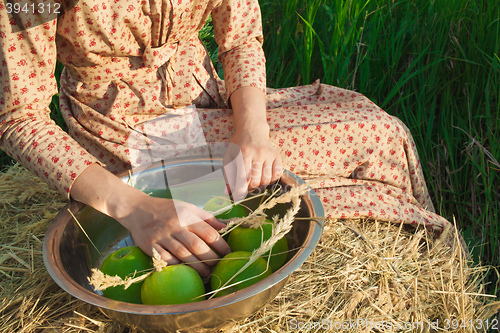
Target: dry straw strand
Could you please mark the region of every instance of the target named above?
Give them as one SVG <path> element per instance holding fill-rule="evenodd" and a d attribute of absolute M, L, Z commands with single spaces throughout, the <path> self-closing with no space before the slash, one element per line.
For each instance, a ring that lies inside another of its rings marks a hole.
<path fill-rule="evenodd" d="M 105 274 L 100 270 L 96 268 L 91 268 L 91 275 L 88 279 L 89 283 L 96 291 L 100 290 L 104 290 L 111 287 L 122 286 L 126 289 L 131 285 L 138 282 L 142 281 L 148 277 L 152 272 L 147 272 L 144 274 L 137 276 L 135 275 L 139 272 L 135 272 L 132 276 L 128 276 L 123 279 L 117 275 L 113 276 Z"/>
<path fill-rule="evenodd" d="M 122 286 L 126 289 L 132 285 L 132 284 L 140 282 L 144 280 L 155 271 L 160 271 L 167 267 L 168 263 L 162 259 L 158 251 L 154 248 L 152 248 L 153 256 L 152 258 L 154 270 L 147 272 L 134 272 L 133 276 L 128 276 L 124 279 L 118 276 L 112 276 L 103 273 L 100 269 L 96 268 L 91 268 L 91 275 L 88 279 L 90 285 L 96 290 L 104 290 L 111 287 Z M 141 275 L 135 276 L 139 273 L 145 273 Z"/>
<path fill-rule="evenodd" d="M 152 259 L 155 270 L 159 272 L 163 270 L 163 268 L 164 268 L 168 266 L 168 263 L 161 258 L 161 256 L 158 251 L 154 248 L 152 248 L 153 255 Z"/>
<path fill-rule="evenodd" d="M 100 251 L 89 236 L 76 217 L 71 211 L 69 208 L 67 210 L 73 218 L 81 230 L 84 234 L 85 236 L 89 241 L 98 253 L 102 253 Z"/>

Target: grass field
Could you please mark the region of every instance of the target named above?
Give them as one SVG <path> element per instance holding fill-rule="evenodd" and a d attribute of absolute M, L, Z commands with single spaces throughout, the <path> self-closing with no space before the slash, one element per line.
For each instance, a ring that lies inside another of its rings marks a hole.
<path fill-rule="evenodd" d="M 499 213 L 500 207 L 500 99 L 500 6 L 486 0 L 295 0 L 281 1 L 261 0 L 267 67 L 268 87 L 282 87 L 308 84 L 316 80 L 361 92 L 389 113 L 398 117 L 408 125 L 415 139 L 431 194 L 439 213 L 450 220 L 455 220 L 469 244 L 476 244 L 473 253 L 476 260 L 496 266 L 500 265 Z M 492 270 L 490 292 L 498 294 L 498 279 Z M 214 55 L 217 49 L 209 40 L 211 32 L 208 28 L 202 32 Z M 55 97 L 53 107 L 55 119 L 60 121 Z M 7 163 L 3 154 L 0 163 Z"/>

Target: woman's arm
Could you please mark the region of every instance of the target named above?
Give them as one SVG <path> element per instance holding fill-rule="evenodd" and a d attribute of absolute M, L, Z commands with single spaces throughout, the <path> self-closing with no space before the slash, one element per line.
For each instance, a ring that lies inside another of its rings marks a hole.
<path fill-rule="evenodd" d="M 236 153 L 242 152 L 242 154 L 246 180 L 246 188 L 236 190 L 237 195 L 241 191 L 246 191 L 247 187 L 255 188 L 261 185 L 266 185 L 277 180 L 283 173 L 281 157 L 274 146 L 269 140 L 270 129 L 266 118 L 265 95 L 260 89 L 253 87 L 247 86 L 238 88 L 231 96 L 231 102 L 233 111 L 235 126 L 235 133 L 230 142 L 237 145 Z M 234 150 L 230 151 L 230 156 L 226 156 L 226 160 L 234 159 L 236 154 Z M 238 169 L 242 166 L 237 165 Z"/>
<path fill-rule="evenodd" d="M 225 225 L 217 221 L 213 215 L 191 204 L 167 199 L 151 197 L 141 191 L 130 186 L 97 164 L 92 164 L 74 182 L 70 192 L 72 198 L 90 206 L 103 213 L 117 220 L 130 231 L 136 244 L 144 250 L 147 254 L 152 255 L 152 248 L 156 249 L 165 261 L 172 265 L 181 262 L 187 262 L 201 274 L 206 276 L 210 273 L 209 266 L 216 265 L 218 256 L 210 249 L 209 245 L 222 256 L 230 252 L 230 248 L 215 229 L 224 227 Z M 207 259 L 206 263 L 198 262 Z"/>
<path fill-rule="evenodd" d="M 30 29 L 23 29 L 22 22 L 32 16 L 21 12 L 15 20 L 10 18 L 5 7 L 0 2 L 0 149 L 5 152 L 68 198 L 70 185 L 79 173 L 96 160 L 64 131 L 51 120 L 49 105 L 53 95 L 58 93 L 54 73 L 56 62 L 56 49 L 55 40 L 57 23 L 55 19 L 44 23 L 41 17 L 37 24 L 36 17 L 32 17 Z"/>
<path fill-rule="evenodd" d="M 223 67 L 227 95 L 234 113 L 235 133 L 231 141 L 236 149 L 229 149 L 225 157 L 226 166 L 236 164 L 236 170 L 226 167 L 226 173 L 235 198 L 235 191 L 239 197 L 245 193 L 248 187 L 256 187 L 260 185 L 266 185 L 278 178 L 282 172 L 282 164 L 280 155 L 269 140 L 269 134 L 270 130 L 266 119 L 266 103 L 265 96 L 266 82 L 265 57 L 262 48 L 263 37 L 260 10 L 258 0 L 249 0 L 245 2 L 234 0 L 224 0 L 221 5 L 212 11 L 215 38 L 219 47 L 219 58 Z M 237 163 L 231 163 L 241 151 L 243 167 Z M 245 178 L 242 183 L 241 178 Z M 239 185 L 244 182 L 244 186 Z"/>

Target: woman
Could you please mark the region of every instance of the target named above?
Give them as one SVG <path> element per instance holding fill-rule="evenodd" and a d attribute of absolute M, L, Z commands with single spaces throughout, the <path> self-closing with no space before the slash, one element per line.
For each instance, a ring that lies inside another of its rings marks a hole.
<path fill-rule="evenodd" d="M 217 258 L 210 246 L 222 255 L 231 251 L 215 229 L 223 226 L 209 213 L 189 204 L 151 197 L 125 184 L 112 174 L 131 168 L 146 155 L 141 153 L 162 139 L 149 136 L 145 128 L 155 128 L 157 119 L 162 119 L 161 132 L 170 132 L 180 126 L 189 131 L 198 126 L 207 142 L 231 142 L 240 150 L 243 162 L 236 172 L 243 175 L 249 188 L 266 185 L 279 178 L 284 167 L 307 179 L 327 173 L 335 175 L 316 189 L 331 217 L 368 217 L 396 222 L 421 223 L 440 229 L 449 222 L 433 212 L 413 142 L 407 129 L 398 119 L 391 117 L 360 94 L 321 84 L 275 90 L 266 88 L 260 12 L 257 0 L 230 0 L 208 1 L 197 0 L 155 1 L 122 0 L 118 1 L 82 0 L 75 4 L 66 3 L 66 12 L 58 18 L 35 11 L 12 16 L 5 5 L 0 11 L 1 78 L 2 82 L 0 122 L 1 148 L 70 198 L 80 201 L 114 218 L 130 230 L 137 244 L 149 255 L 154 247 L 168 263 L 188 262 L 203 275 L 209 274 L 209 264 L 196 261 Z M 197 34 L 211 14 L 214 25 L 214 33 L 224 74 L 223 82 L 218 77 Z M 59 81 L 61 110 L 69 129 L 69 136 L 50 120 L 48 105 L 57 88 L 53 74 L 56 57 L 66 66 Z M 160 146 L 168 150 L 169 144 Z"/>

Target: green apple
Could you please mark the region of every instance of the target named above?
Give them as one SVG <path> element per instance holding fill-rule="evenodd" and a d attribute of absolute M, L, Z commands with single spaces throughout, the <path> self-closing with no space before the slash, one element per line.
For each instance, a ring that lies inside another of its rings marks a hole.
<path fill-rule="evenodd" d="M 210 284 L 213 292 L 214 290 L 231 285 L 231 287 L 220 290 L 216 293 L 215 297 L 223 296 L 245 288 L 269 276 L 272 272 L 267 263 L 262 257 L 258 257 L 255 261 L 244 270 L 236 276 L 236 274 L 249 260 L 252 252 L 244 251 L 236 251 L 228 254 L 216 265 L 212 273 Z"/>
<path fill-rule="evenodd" d="M 160 271 L 156 271 L 148 276 L 144 281 L 141 292 L 141 297 L 143 304 L 156 305 L 165 305 L 189 303 L 204 300 L 205 288 L 203 281 L 199 274 L 191 267 L 184 264 L 179 264 L 175 265 L 168 265 Z"/>
<path fill-rule="evenodd" d="M 262 243 L 270 238 L 272 234 L 273 222 L 270 220 L 265 220 L 267 221 L 258 228 L 248 228 L 240 226 L 233 229 L 230 233 L 227 242 L 232 251 L 248 251 L 252 252 L 261 246 Z M 288 245 L 287 239 L 283 237 L 275 243 L 272 249 L 262 256 L 267 261 L 270 254 L 269 264 L 273 272 L 277 271 L 286 261 L 287 257 Z"/>
<path fill-rule="evenodd" d="M 118 276 L 124 279 L 128 276 L 139 276 L 150 271 L 153 267 L 152 259 L 137 246 L 128 246 L 115 251 L 106 257 L 101 265 L 100 270 L 105 274 L 112 276 Z M 107 288 L 103 291 L 104 296 L 115 300 L 132 303 L 141 304 L 141 290 L 142 282 L 140 282 L 131 284 L 126 290 L 123 286 L 119 286 Z"/>
<path fill-rule="evenodd" d="M 210 212 L 215 212 L 225 207 L 228 207 L 228 210 L 218 214 L 216 217 L 218 219 L 230 219 L 236 217 L 244 217 L 248 215 L 247 209 L 243 206 L 239 204 L 229 207 L 232 203 L 231 199 L 219 197 L 214 197 L 207 202 L 204 206 L 203 209 Z"/>

